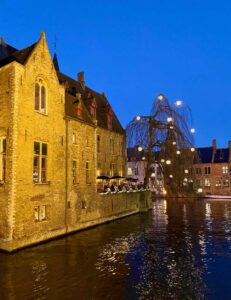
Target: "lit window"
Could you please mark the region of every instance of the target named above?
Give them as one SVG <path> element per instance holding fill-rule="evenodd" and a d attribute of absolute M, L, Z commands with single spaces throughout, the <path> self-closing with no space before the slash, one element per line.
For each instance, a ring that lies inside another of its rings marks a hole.
<path fill-rule="evenodd" d="M 37 83 L 35 85 L 35 96 L 34 107 L 35 111 L 37 111 L 41 113 L 46 114 L 47 112 L 47 101 L 46 89 L 41 80 Z"/>
<path fill-rule="evenodd" d="M 110 165 L 110 176 L 113 177 L 115 173 L 115 165 L 116 164 L 112 163 Z"/>
<path fill-rule="evenodd" d="M 5 182 L 6 168 L 6 139 L 5 137 L 1 137 L 0 140 L 0 183 L 1 183 Z"/>
<path fill-rule="evenodd" d="M 72 180 L 73 184 L 76 184 L 77 180 L 76 182 L 76 171 L 77 167 L 76 160 L 73 160 L 72 163 Z"/>
<path fill-rule="evenodd" d="M 210 174 L 211 172 L 211 171 L 210 167 L 205 167 L 205 174 Z"/>
<path fill-rule="evenodd" d="M 86 183 L 89 184 L 90 182 L 90 173 L 89 166 L 89 162 L 86 162 Z"/>
<path fill-rule="evenodd" d="M 133 173 L 132 172 L 132 168 L 128 167 L 127 172 L 128 175 L 132 175 Z"/>
<path fill-rule="evenodd" d="M 46 205 L 42 205 L 40 209 L 41 213 L 40 211 L 40 220 L 42 221 L 46 220 Z"/>
<path fill-rule="evenodd" d="M 34 142 L 34 154 L 33 173 L 33 179 L 34 183 L 46 183 L 47 179 L 47 144 L 39 142 Z"/>
<path fill-rule="evenodd" d="M 72 143 L 75 144 L 76 144 L 76 132 L 73 132 L 72 137 Z"/>
<path fill-rule="evenodd" d="M 39 221 L 39 206 L 35 206 L 37 207 L 34 207 L 34 221 L 37 222 Z"/>
<path fill-rule="evenodd" d="M 217 187 L 221 187 L 221 180 L 216 180 L 215 186 Z"/>
<path fill-rule="evenodd" d="M 206 187 L 210 187 L 212 185 L 210 183 L 210 179 L 209 178 L 205 178 L 205 185 Z"/>
<path fill-rule="evenodd" d="M 100 167 L 101 169 L 101 165 L 98 161 L 97 166 L 97 176 L 100 176 L 101 172 Z"/>
<path fill-rule="evenodd" d="M 229 172 L 228 166 L 222 166 L 222 173 L 224 174 L 228 174 Z"/>
<path fill-rule="evenodd" d="M 226 179 L 224 180 L 223 181 L 223 186 L 228 187 L 229 187 L 229 181 L 230 180 Z"/>

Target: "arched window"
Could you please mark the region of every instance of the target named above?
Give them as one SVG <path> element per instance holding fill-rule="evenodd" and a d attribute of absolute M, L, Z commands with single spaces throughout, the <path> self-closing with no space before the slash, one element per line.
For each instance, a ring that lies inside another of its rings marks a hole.
<path fill-rule="evenodd" d="M 43 84 L 42 80 L 39 80 L 39 82 L 35 83 L 35 98 L 34 105 L 35 111 L 45 114 L 47 113 L 47 105 L 46 92 L 46 88 Z"/>

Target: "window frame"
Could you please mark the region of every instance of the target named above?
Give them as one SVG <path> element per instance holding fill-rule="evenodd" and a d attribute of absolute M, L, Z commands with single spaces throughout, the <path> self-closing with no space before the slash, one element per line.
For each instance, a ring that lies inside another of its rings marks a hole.
<path fill-rule="evenodd" d="M 34 144 L 33 155 L 33 183 L 36 184 L 46 184 L 48 183 L 47 178 L 47 168 L 48 150 L 48 144 L 44 142 L 38 141 L 34 141 L 33 146 Z M 37 175 L 38 179 L 39 180 L 35 181 L 35 157 L 38 162 L 37 171 Z M 39 144 L 39 153 L 35 153 L 35 145 L 36 143 Z M 43 148 L 44 144 L 46 147 L 46 154 L 43 153 Z M 44 176 L 45 180 L 43 180 L 43 173 L 46 175 Z M 44 165 L 45 167 L 42 166 Z"/>
<path fill-rule="evenodd" d="M 6 178 L 6 151 L 7 153 L 6 146 L 7 148 L 6 141 L 6 136 L 2 136 L 1 138 L 0 136 L 0 184 L 6 183 L 5 182 Z"/>
<path fill-rule="evenodd" d="M 39 79 L 39 80 L 35 82 L 34 91 L 34 108 L 35 112 L 45 115 L 48 115 L 48 108 L 47 103 L 48 103 L 47 99 L 48 99 L 47 87 L 43 80 L 41 79 Z M 35 89 L 38 88 L 38 90 Z"/>

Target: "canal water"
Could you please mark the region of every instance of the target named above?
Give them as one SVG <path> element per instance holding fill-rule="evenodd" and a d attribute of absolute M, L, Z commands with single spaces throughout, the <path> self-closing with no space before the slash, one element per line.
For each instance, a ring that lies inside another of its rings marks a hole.
<path fill-rule="evenodd" d="M 153 209 L 148 213 L 139 214 L 88 230 L 77 233 L 67 237 L 18 252 L 12 255 L 0 253 L 0 299 L 20 299 L 119 299 L 231 299 L 231 202 L 214 201 L 208 202 L 187 199 L 181 200 L 158 200 L 153 203 Z"/>

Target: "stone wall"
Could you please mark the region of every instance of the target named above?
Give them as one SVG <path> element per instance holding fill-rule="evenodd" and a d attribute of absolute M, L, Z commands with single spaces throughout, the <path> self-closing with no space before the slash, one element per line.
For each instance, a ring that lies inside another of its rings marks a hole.
<path fill-rule="evenodd" d="M 0 248 L 10 252 L 27 246 L 51 239 L 60 236 L 76 231 L 84 229 L 101 224 L 137 213 L 146 211 L 151 208 L 151 193 L 148 191 L 138 191 L 140 192 L 135 192 L 111 194 L 102 195 L 98 194 L 91 195 L 94 197 L 94 207 L 91 207 L 87 201 L 85 207 L 81 206 L 81 198 L 77 199 L 75 205 L 69 208 L 68 219 L 68 225 L 61 227 L 56 231 L 49 227 L 44 228 L 44 232 L 29 235 L 25 237 L 6 242 L 0 242 Z M 47 226 L 45 221 L 43 226 Z"/>

